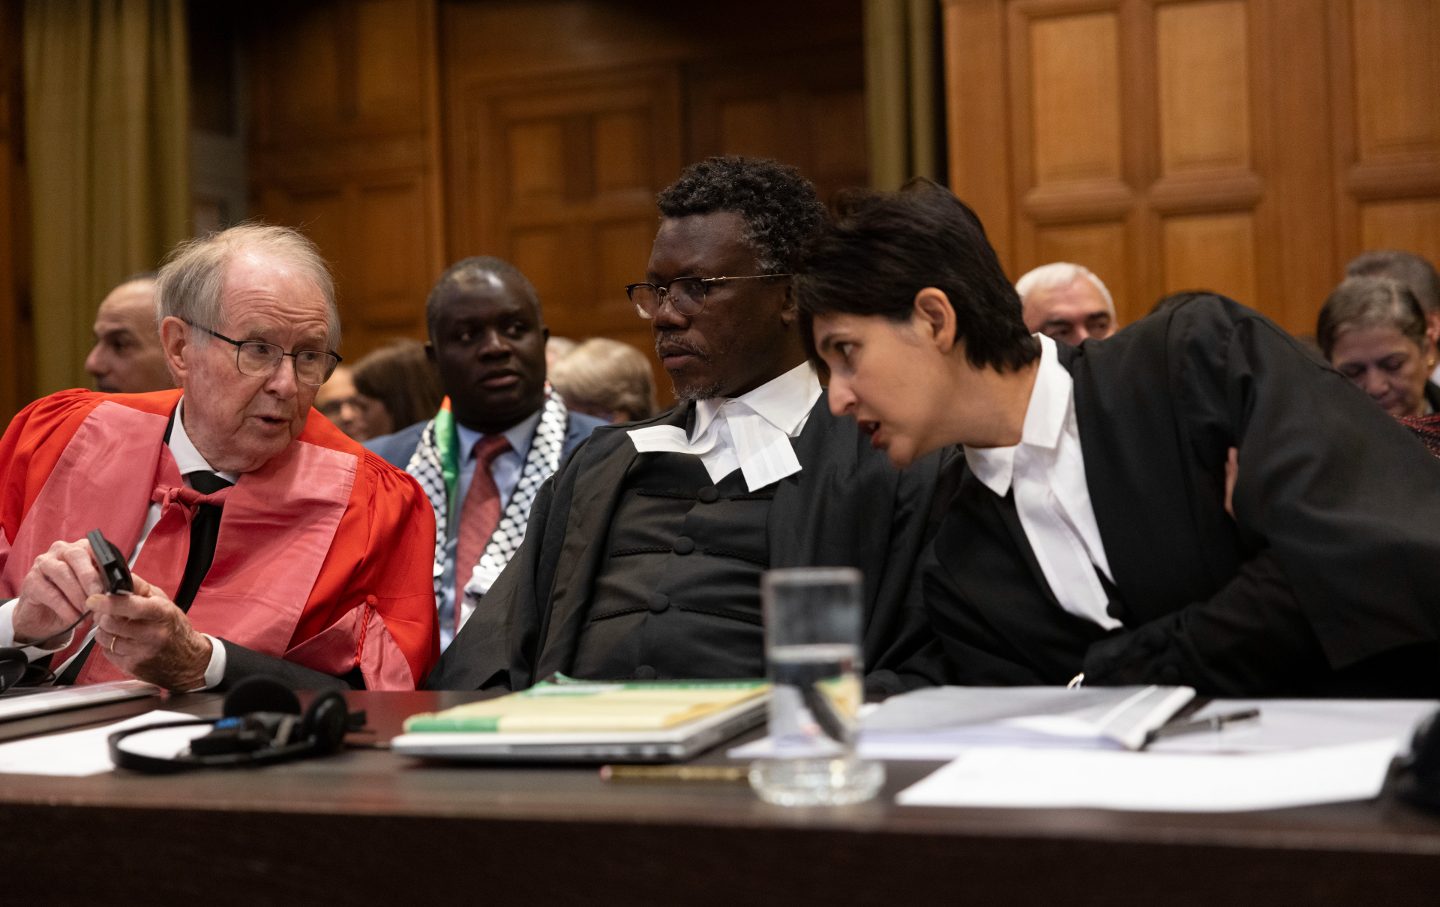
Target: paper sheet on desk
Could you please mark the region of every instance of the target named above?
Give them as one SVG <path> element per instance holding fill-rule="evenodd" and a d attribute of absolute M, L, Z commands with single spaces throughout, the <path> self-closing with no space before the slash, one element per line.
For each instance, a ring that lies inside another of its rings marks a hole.
<path fill-rule="evenodd" d="M 1249 755 L 1201 755 L 990 747 L 971 750 L 896 796 L 898 804 L 917 806 L 1081 808 L 1177 812 L 1224 812 L 1269 809 L 1374 798 L 1380 793 L 1395 747 L 1393 740 Z"/>
<path fill-rule="evenodd" d="M 59 776 L 86 776 L 108 772 L 113 768 L 108 749 L 108 736 L 118 730 L 161 722 L 194 719 L 193 715 L 163 711 L 154 711 L 149 713 L 104 726 L 26 739 L 0 745 L 0 773 L 14 773 Z M 149 755 L 171 757 L 189 745 L 189 741 L 209 730 L 209 725 L 196 725 L 139 735 L 126 741 L 126 748 Z"/>

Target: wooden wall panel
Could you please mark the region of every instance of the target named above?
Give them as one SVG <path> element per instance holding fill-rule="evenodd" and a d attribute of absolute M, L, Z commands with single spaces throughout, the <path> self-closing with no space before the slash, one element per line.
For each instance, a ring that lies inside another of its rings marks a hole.
<path fill-rule="evenodd" d="M 1337 153 L 1334 171 L 1339 212 L 1337 231 L 1339 249 L 1345 259 L 1368 247 L 1402 248 L 1440 262 L 1440 234 L 1435 223 L 1440 200 L 1440 58 L 1440 7 L 1430 0 L 1332 0 L 1329 49 L 1336 65 L 1332 67 L 1330 85 L 1335 107 L 1334 137 Z"/>
<path fill-rule="evenodd" d="M 1257 300 L 1257 292 L 1254 220 L 1247 214 L 1220 215 L 1177 216 L 1165 219 L 1163 227 L 1163 294 L 1192 289 L 1212 290 L 1242 301 Z"/>
<path fill-rule="evenodd" d="M 1440 29 L 1440 5 L 1431 0 L 1356 0 L 1351 6 L 1356 101 L 1360 160 L 1440 151 Z"/>
<path fill-rule="evenodd" d="M 773 157 L 796 166 L 814 181 L 822 198 L 830 199 L 840 189 L 868 184 L 863 85 L 854 64 L 861 54 L 859 43 L 818 51 L 725 60 L 695 67 L 687 76 L 686 106 L 689 136 L 687 162 L 716 154 L 740 154 Z"/>
<path fill-rule="evenodd" d="M 633 309 L 614 301 L 623 298 L 623 284 L 642 278 L 655 226 L 654 192 L 681 166 L 673 138 L 681 128 L 678 74 L 654 67 L 609 72 L 602 76 L 559 77 L 517 82 L 480 80 L 460 86 L 451 110 L 464 129 L 452 135 L 452 152 L 458 162 L 452 233 L 454 259 L 467 254 L 494 254 L 511 261 L 530 277 L 541 297 L 552 332 L 567 336 L 611 335 L 632 328 Z"/>
<path fill-rule="evenodd" d="M 1440 198 L 1368 203 L 1361 206 L 1360 228 L 1361 246 L 1368 249 L 1389 248 L 1412 250 L 1427 257 L 1433 262 L 1440 262 Z"/>
<path fill-rule="evenodd" d="M 360 187 L 351 208 L 356 215 L 352 222 L 351 247 L 355 250 L 356 280 L 347 288 L 366 331 L 364 346 L 378 345 L 390 336 L 402 334 L 424 339 L 423 320 L 424 294 L 417 294 L 418 288 L 427 288 L 437 275 L 431 273 L 425 233 L 407 226 L 426 222 L 426 200 L 423 187 L 413 180 L 401 180 L 391 184 L 371 184 Z M 417 307 L 422 311 L 417 322 Z"/>
<path fill-rule="evenodd" d="M 799 167 L 827 197 L 839 188 L 867 183 L 860 3 L 807 0 L 785 4 L 740 0 L 724 5 L 667 3 L 662 0 L 515 0 L 507 3 L 442 2 L 440 9 L 448 168 L 447 257 L 491 253 L 511 260 L 536 283 L 552 332 L 577 338 L 608 335 L 648 351 L 650 331 L 623 294 L 623 285 L 643 278 L 658 220 L 654 197 L 688 163 L 713 154 L 740 153 L 773 156 Z M 671 385 L 655 363 L 662 401 Z"/>
<path fill-rule="evenodd" d="M 343 354 L 352 361 L 394 336 L 424 337 L 424 299 L 444 265 L 438 70 L 435 0 L 328 0 L 300 5 L 270 4 L 255 20 L 248 47 L 254 64 L 252 181 L 259 218 L 300 228 L 315 241 L 334 269 L 344 334 Z"/>
<path fill-rule="evenodd" d="M 1246 15 L 1245 3 L 1236 0 L 1163 6 L 1156 11 L 1156 44 L 1159 91 L 1159 131 L 1161 172 L 1166 175 L 1220 169 L 1248 170 L 1251 163 L 1251 117 Z"/>
<path fill-rule="evenodd" d="M 22 4 L 17 0 L 0 0 L 0 424 L 4 424 L 34 396 L 34 358 L 33 327 L 28 303 L 29 279 L 28 207 L 24 177 L 24 138 L 22 128 L 23 97 L 21 84 Z"/>
<path fill-rule="evenodd" d="M 1349 258 L 1366 247 L 1397 246 L 1440 260 L 1440 53 L 1440 3 L 1417 0 L 944 0 L 951 184 L 980 213 L 1007 269 L 1014 274 L 1065 256 L 1094 268 L 1114 288 L 1123 322 L 1148 309 L 1161 294 L 1204 285 L 1234 295 L 1298 333 L 1310 333 L 1320 306 Z"/>
<path fill-rule="evenodd" d="M 1128 283 L 1125 255 L 1126 249 L 1126 226 L 1122 221 L 1109 223 L 1060 225 L 1040 228 L 1037 232 L 1036 259 L 1043 261 L 1060 261 L 1083 262 L 1103 279 L 1116 303 L 1118 315 L 1122 322 L 1127 322 L 1143 314 L 1144 308 L 1136 305 Z"/>
<path fill-rule="evenodd" d="M 1031 117 L 1033 121 L 1033 152 L 1034 186 L 1060 182 L 1121 178 L 1122 170 L 1119 51 L 1119 25 L 1115 12 L 1103 12 L 1039 18 L 1028 21 L 1028 49 Z"/>

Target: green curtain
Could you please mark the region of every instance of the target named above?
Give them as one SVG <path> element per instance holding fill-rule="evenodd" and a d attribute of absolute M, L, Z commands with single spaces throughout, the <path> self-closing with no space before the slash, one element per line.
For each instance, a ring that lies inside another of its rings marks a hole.
<path fill-rule="evenodd" d="M 941 95 L 940 14 L 938 0 L 864 0 L 864 35 L 866 62 L 866 100 L 871 182 L 876 189 L 896 189 L 911 177 L 924 176 L 944 182 L 944 128 Z"/>
<path fill-rule="evenodd" d="M 37 390 L 42 393 L 90 383 L 81 366 L 91 344 L 94 313 L 105 293 L 128 274 L 155 268 L 171 246 L 189 235 L 189 149 L 187 49 L 184 0 L 27 0 L 24 12 L 24 55 L 25 133 L 32 204 L 33 280 Z"/>

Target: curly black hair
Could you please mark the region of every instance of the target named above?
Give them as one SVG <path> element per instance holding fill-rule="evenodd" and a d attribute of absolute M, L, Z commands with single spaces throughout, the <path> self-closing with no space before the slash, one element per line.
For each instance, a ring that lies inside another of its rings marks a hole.
<path fill-rule="evenodd" d="M 709 158 L 687 167 L 676 182 L 660 192 L 656 201 L 663 217 L 673 218 L 727 211 L 739 214 L 745 223 L 744 242 L 755 252 L 761 269 L 771 273 L 795 272 L 805 245 L 822 228 L 827 214 L 812 184 L 795 168 L 769 159 L 726 156 Z"/>

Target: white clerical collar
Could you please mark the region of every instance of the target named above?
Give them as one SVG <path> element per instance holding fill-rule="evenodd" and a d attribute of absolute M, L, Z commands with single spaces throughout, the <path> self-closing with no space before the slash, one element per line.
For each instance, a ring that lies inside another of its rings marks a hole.
<path fill-rule="evenodd" d="M 713 482 L 717 482 L 739 467 L 746 480 L 747 488 L 752 492 L 802 470 L 790 440 L 800 434 L 822 390 L 812 365 L 805 363 L 738 397 L 697 401 L 693 429 L 689 436 L 678 426 L 658 425 L 629 430 L 628 435 L 639 452 L 677 452 L 699 456 Z"/>
<path fill-rule="evenodd" d="M 996 448 L 964 448 L 967 464 L 976 477 L 998 496 L 1003 497 L 1008 493 L 1013 480 L 1015 452 L 1022 445 L 1052 450 L 1057 446 L 1072 402 L 1073 378 L 1059 362 L 1054 339 L 1042 334 L 1035 334 L 1041 345 L 1041 357 L 1022 429 L 1022 438 L 1018 445 Z"/>
<path fill-rule="evenodd" d="M 234 485 L 238 480 L 238 474 L 214 470 L 194 445 L 185 429 L 183 421 L 183 410 L 184 400 L 183 395 L 176 407 L 174 420 L 171 427 L 168 445 L 182 477 L 194 472 L 201 471 L 211 472 Z"/>

